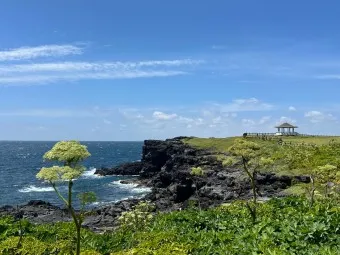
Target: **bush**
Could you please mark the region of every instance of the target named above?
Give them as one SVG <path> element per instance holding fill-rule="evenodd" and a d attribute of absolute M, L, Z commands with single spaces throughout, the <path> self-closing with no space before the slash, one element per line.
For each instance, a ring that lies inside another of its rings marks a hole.
<path fill-rule="evenodd" d="M 225 167 L 229 167 L 234 165 L 240 161 L 236 159 L 238 158 L 231 156 L 227 157 L 222 161 L 222 166 Z"/>
<path fill-rule="evenodd" d="M 154 209 L 154 205 L 148 202 L 140 202 L 139 204 L 135 206 L 133 211 L 127 212 L 123 212 L 119 219 L 120 226 L 123 228 L 128 229 L 136 230 L 137 229 L 141 229 L 152 220 L 153 217 L 152 212 Z"/>
<path fill-rule="evenodd" d="M 202 168 L 200 167 L 192 167 L 191 170 L 191 175 L 198 176 L 203 176 L 204 174 L 204 172 Z"/>

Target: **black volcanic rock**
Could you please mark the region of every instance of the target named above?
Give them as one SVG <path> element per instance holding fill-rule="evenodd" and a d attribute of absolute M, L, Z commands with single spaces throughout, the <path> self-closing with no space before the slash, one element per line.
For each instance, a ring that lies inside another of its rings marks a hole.
<path fill-rule="evenodd" d="M 159 210 L 171 210 L 184 207 L 188 204 L 187 200 L 200 200 L 202 207 L 208 207 L 217 205 L 223 202 L 241 198 L 246 199 L 251 197 L 251 186 L 243 171 L 241 166 L 237 165 L 233 167 L 223 167 L 221 162 L 215 156 L 216 152 L 194 148 L 182 142 L 183 137 L 164 140 L 147 140 L 144 142 L 143 151 L 141 162 L 129 163 L 110 169 L 100 169 L 96 173 L 104 175 L 113 174 L 120 174 L 124 175 L 139 174 L 141 182 L 147 184 L 153 188 L 151 193 L 145 197 L 155 203 Z M 308 178 L 302 177 L 278 176 L 272 173 L 263 173 L 257 175 L 257 182 L 259 187 L 259 191 L 264 197 L 281 196 L 283 190 L 290 186 L 295 182 L 309 182 Z M 201 167 L 204 171 L 204 176 L 199 177 L 190 175 L 192 167 Z"/>
<path fill-rule="evenodd" d="M 192 202 L 200 205 L 202 209 L 219 205 L 222 203 L 238 199 L 247 199 L 252 197 L 251 186 L 249 181 L 239 164 L 232 167 L 223 167 L 221 162 L 216 159 L 216 152 L 208 150 L 196 149 L 182 142 L 180 138 L 168 139 L 164 141 L 156 140 L 148 140 L 144 142 L 142 158 L 140 162 L 127 163 L 111 168 L 102 168 L 97 170 L 95 174 L 104 175 L 139 175 L 137 183 L 151 187 L 152 191 L 143 198 L 155 204 L 158 211 L 171 211 L 186 208 Z M 67 210 L 61 209 L 43 201 L 37 200 L 16 208 L 9 206 L 0 207 L 0 215 L 11 215 L 26 218 L 36 223 L 63 221 L 72 220 Z M 84 226 L 99 232 L 114 229 L 117 225 L 117 218 L 125 211 L 131 210 L 141 199 L 131 199 L 92 210 L 85 220 Z M 283 195 L 282 191 L 297 182 L 310 182 L 310 178 L 306 176 L 278 176 L 272 173 L 257 173 L 258 192 L 265 198 Z M 204 176 L 192 176 L 191 171 L 192 167 L 201 167 L 204 172 Z"/>
<path fill-rule="evenodd" d="M 125 163 L 121 165 L 111 168 L 101 168 L 97 170 L 96 170 L 95 174 L 102 175 L 102 176 L 109 175 L 138 175 L 140 174 L 144 164 L 141 162 L 132 162 L 130 163 Z"/>

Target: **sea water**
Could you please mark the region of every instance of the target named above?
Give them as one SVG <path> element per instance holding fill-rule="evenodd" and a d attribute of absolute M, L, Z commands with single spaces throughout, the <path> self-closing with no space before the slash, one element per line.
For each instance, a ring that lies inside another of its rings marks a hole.
<path fill-rule="evenodd" d="M 20 141 L 14 142 L 0 141 L 0 206 L 5 205 L 11 205 L 24 204 L 31 200 L 43 200 L 62 207 L 62 203 L 55 193 L 52 187 L 48 184 L 36 179 L 36 175 L 42 166 L 49 166 L 53 163 L 43 161 L 43 156 L 45 152 L 52 148 L 55 142 L 34 142 Z M 81 142 L 86 145 L 92 156 L 83 162 L 86 170 L 80 178 L 74 182 L 74 197 L 81 192 L 94 191 L 97 197 L 97 202 L 93 204 L 99 206 L 134 197 L 141 197 L 150 192 L 150 188 L 140 187 L 136 184 L 123 184 L 119 181 L 130 178 L 129 176 L 111 176 L 105 177 L 94 175 L 96 168 L 101 167 L 111 167 L 126 162 L 133 162 L 141 159 L 142 146 L 143 142 Z M 62 194 L 66 195 L 67 191 L 67 185 L 65 182 L 58 184 L 58 188 Z"/>

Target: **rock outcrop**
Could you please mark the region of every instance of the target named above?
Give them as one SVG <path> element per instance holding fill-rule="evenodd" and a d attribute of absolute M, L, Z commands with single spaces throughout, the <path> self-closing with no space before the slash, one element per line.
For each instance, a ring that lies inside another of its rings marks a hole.
<path fill-rule="evenodd" d="M 62 209 L 47 202 L 39 200 L 32 200 L 27 203 L 28 204 L 16 206 L 18 207 L 6 206 L 0 207 L 0 216 L 4 216 L 11 215 L 18 219 L 23 218 L 27 219 L 35 223 L 49 223 L 63 221 L 71 221 L 71 217 L 66 209 Z"/>
<path fill-rule="evenodd" d="M 126 163 L 116 167 L 98 169 L 95 174 L 104 175 L 139 175 L 137 182 L 152 188 L 152 192 L 145 196 L 142 200 L 149 200 L 155 204 L 157 210 L 166 211 L 178 210 L 186 207 L 193 203 L 198 204 L 203 208 L 211 207 L 237 199 L 247 199 L 251 197 L 251 186 L 240 165 L 236 165 L 232 167 L 224 167 L 216 157 L 216 152 L 212 151 L 193 148 L 182 142 L 183 137 L 163 141 L 155 140 L 148 140 L 144 142 L 142 158 L 140 162 Z M 67 211 L 42 201 L 31 201 L 27 205 L 21 206 L 17 209 L 10 206 L 0 207 L 0 216 L 10 214 L 16 216 L 20 215 L 36 223 L 41 223 L 71 220 Z M 141 199 L 131 199 L 92 210 L 83 225 L 95 231 L 111 230 L 117 226 L 117 219 L 122 212 L 131 210 Z M 293 182 L 309 182 L 309 178 L 304 176 L 293 177 L 289 176 L 278 176 L 272 173 L 257 174 L 257 182 L 260 194 L 265 198 L 283 195 L 282 191 L 291 186 Z M 191 174 L 192 167 L 201 167 L 204 172 L 204 176 L 195 176 Z"/>
<path fill-rule="evenodd" d="M 223 167 L 222 163 L 216 157 L 216 152 L 208 150 L 203 150 L 194 148 L 182 142 L 183 137 L 169 139 L 164 141 L 156 140 L 147 140 L 144 142 L 142 158 L 140 162 L 126 164 L 110 169 L 101 169 L 97 171 L 98 174 L 107 175 L 112 174 L 130 175 L 131 173 L 139 175 L 142 182 L 153 188 L 151 193 L 145 197 L 155 203 L 158 210 L 175 210 L 179 208 L 184 208 L 188 205 L 190 201 L 199 201 L 202 208 L 214 206 L 229 201 L 237 199 L 246 199 L 251 197 L 251 189 L 249 180 L 246 177 L 240 165 L 236 165 L 232 167 Z M 271 173 L 257 174 L 257 181 L 259 188 L 259 193 L 264 197 L 283 196 L 282 191 L 292 185 L 293 181 L 302 182 L 307 182 L 310 180 L 306 177 L 277 176 Z M 192 167 L 201 167 L 204 171 L 204 176 L 195 176 L 191 175 L 191 171 Z"/>

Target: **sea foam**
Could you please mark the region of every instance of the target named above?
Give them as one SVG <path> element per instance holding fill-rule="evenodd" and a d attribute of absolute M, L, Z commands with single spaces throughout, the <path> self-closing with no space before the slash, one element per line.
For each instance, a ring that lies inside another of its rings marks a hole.
<path fill-rule="evenodd" d="M 114 181 L 110 184 L 108 185 L 113 186 L 117 186 L 122 189 L 130 190 L 132 194 L 133 193 L 140 194 L 147 193 L 151 192 L 151 188 L 147 187 L 142 187 L 138 184 L 134 183 L 121 183 L 121 180 L 117 180 L 119 181 Z"/>
<path fill-rule="evenodd" d="M 52 192 L 55 190 L 51 187 L 38 187 L 34 185 L 29 185 L 31 186 L 27 187 L 17 190 L 22 193 L 39 192 Z"/>
<path fill-rule="evenodd" d="M 96 168 L 90 168 L 90 169 L 86 171 L 82 174 L 82 178 L 87 179 L 95 179 L 104 177 L 105 176 L 96 175 L 95 172 L 96 172 Z"/>

